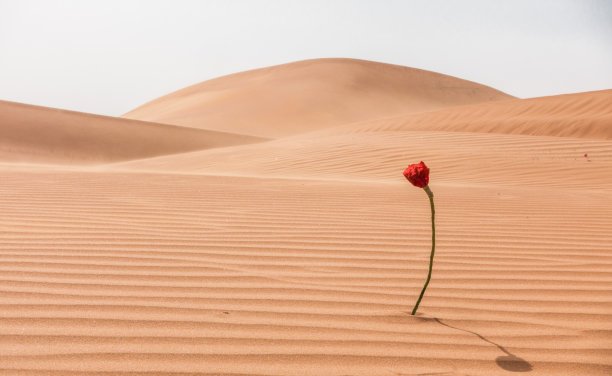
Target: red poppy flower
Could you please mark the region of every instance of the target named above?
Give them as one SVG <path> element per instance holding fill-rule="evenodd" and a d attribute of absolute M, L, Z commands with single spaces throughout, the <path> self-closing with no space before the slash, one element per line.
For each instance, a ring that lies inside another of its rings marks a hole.
<path fill-rule="evenodd" d="M 427 186 L 429 181 L 429 169 L 422 160 L 419 164 L 412 164 L 407 167 L 403 173 L 407 180 L 411 182 L 415 187 L 423 188 Z"/>

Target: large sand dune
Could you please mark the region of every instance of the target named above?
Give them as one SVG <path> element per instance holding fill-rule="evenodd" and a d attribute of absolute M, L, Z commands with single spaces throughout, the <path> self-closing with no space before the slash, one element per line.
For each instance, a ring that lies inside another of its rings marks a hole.
<path fill-rule="evenodd" d="M 281 138 L 282 112 L 267 134 L 260 123 L 252 134 L 274 136 L 275 140 L 239 145 L 219 141 L 214 148 L 204 142 L 209 131 L 159 125 L 161 134 L 175 134 L 176 129 L 202 136 L 202 145 L 182 154 L 170 141 L 150 156 L 136 154 L 83 166 L 81 154 L 62 166 L 53 157 L 36 159 L 37 164 L 13 163 L 6 157 L 0 167 L 1 236 L 0 241 L 0 375 L 492 375 L 608 375 L 612 373 L 612 147 L 610 136 L 610 91 L 521 100 L 509 98 L 495 103 L 463 103 L 434 110 L 434 101 L 419 114 L 414 107 L 401 116 L 370 117 L 344 124 L 292 128 L 292 135 Z M 407 164 L 424 160 L 432 167 L 431 186 L 436 198 L 437 249 L 433 278 L 416 318 L 409 315 L 426 276 L 430 243 L 429 207 L 425 193 L 407 183 L 400 174 Z M 84 134 L 74 148 L 85 151 L 93 138 L 82 116 Z M 30 146 L 38 143 L 46 154 L 50 145 L 27 132 Z M 442 86 L 438 97 L 460 95 Z M 364 112 L 376 114 L 379 104 L 375 100 Z M 129 122 L 131 131 L 150 125 Z M 239 89 L 241 75 L 235 75 L 233 84 Z"/>
<path fill-rule="evenodd" d="M 211 80 L 180 90 L 152 101 L 124 115 L 128 118 L 275 138 L 353 122 L 461 105 L 509 99 L 513 97 L 486 86 L 433 72 L 394 65 L 350 59 L 315 59 L 248 71 Z"/>

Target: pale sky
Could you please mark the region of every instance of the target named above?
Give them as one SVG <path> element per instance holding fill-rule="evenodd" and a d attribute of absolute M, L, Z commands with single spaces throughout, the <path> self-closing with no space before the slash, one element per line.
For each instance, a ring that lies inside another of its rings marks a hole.
<path fill-rule="evenodd" d="M 152 99 L 201 81 L 236 72 L 305 59 L 327 57 L 347 57 L 391 63 L 439 72 L 481 83 L 522 98 L 605 89 L 612 89 L 612 0 L 424 0 L 420 1 L 366 0 L 203 0 L 199 1 L 125 0 L 86 0 L 58 1 L 0 0 L 0 99 L 100 114 L 118 116 Z"/>

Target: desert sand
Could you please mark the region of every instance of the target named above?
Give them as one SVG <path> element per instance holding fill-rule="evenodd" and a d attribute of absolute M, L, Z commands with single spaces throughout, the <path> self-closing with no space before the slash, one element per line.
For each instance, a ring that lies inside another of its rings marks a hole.
<path fill-rule="evenodd" d="M 169 94 L 116 118 L 0 101 L 1 236 L 0 241 L 0 375 L 438 375 L 612 375 L 612 90 L 520 99 L 485 86 L 436 73 L 378 63 L 341 59 L 322 59 L 287 64 L 218 78 Z M 437 243 L 433 277 L 416 317 L 409 315 L 427 274 L 431 238 L 427 195 L 401 176 L 406 165 L 424 160 L 431 169 L 430 186 L 435 195 Z"/>

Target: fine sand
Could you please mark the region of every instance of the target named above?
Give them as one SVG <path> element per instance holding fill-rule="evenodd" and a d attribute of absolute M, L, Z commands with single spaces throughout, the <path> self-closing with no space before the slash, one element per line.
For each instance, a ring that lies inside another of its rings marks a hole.
<path fill-rule="evenodd" d="M 364 375 L 612 375 L 612 90 L 519 100 L 482 85 L 433 73 L 378 63 L 323 58 L 226 76 L 187 88 L 144 105 L 120 119 L 0 101 L 0 375 Z M 431 237 L 428 197 L 401 176 L 405 166 L 422 160 L 429 164 L 436 207 L 436 253 L 433 277 L 416 317 L 409 315 L 427 275 Z"/>

